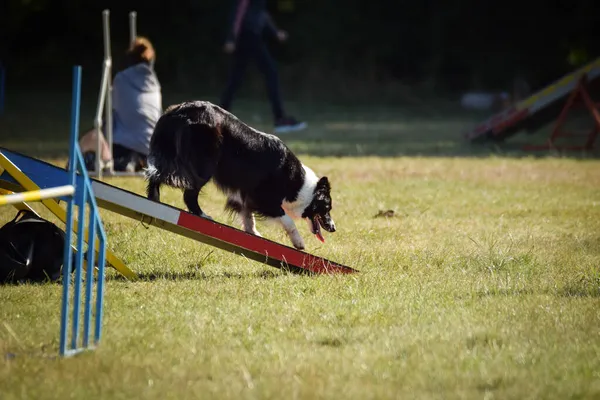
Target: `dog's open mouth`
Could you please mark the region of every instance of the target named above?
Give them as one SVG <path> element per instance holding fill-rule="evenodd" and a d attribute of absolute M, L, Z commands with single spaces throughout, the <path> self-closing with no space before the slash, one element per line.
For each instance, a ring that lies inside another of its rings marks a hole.
<path fill-rule="evenodd" d="M 312 220 L 312 230 L 313 232 L 320 241 L 324 243 L 325 241 L 323 236 L 321 232 L 320 223 L 320 218 L 317 214 Z"/>

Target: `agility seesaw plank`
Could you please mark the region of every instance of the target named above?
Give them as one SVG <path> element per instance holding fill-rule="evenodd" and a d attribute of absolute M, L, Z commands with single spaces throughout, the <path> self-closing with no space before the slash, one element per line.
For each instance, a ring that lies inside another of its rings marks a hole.
<path fill-rule="evenodd" d="M 193 215 L 180 209 L 161 203 L 151 201 L 144 197 L 111 185 L 92 179 L 92 187 L 99 207 L 148 224 L 245 257 L 278 268 L 288 269 L 295 272 L 328 273 L 352 273 L 357 271 L 351 268 L 270 240 L 253 235 L 233 227 Z M 65 181 L 66 171 L 48 163 L 0 148 L 2 152 L 28 176 L 42 188 L 52 186 Z M 5 178 L 10 182 L 10 176 L 0 175 L 0 181 Z"/>
<path fill-rule="evenodd" d="M 600 57 L 584 66 L 568 74 L 510 108 L 494 115 L 464 134 L 465 138 L 472 141 L 491 138 L 500 139 L 515 133 L 527 125 L 527 120 L 537 119 L 537 115 L 545 114 L 543 120 L 549 121 L 557 117 L 561 105 L 559 100 L 565 100 L 571 92 L 575 89 L 582 74 L 587 74 L 588 82 L 592 82 L 600 77 Z M 550 108 L 559 108 L 556 112 L 543 113 Z M 542 125 L 539 123 L 531 125 Z"/>
<path fill-rule="evenodd" d="M 0 147 L 0 165 L 3 169 L 0 173 L 0 187 L 16 192 L 20 189 L 27 191 L 34 191 L 42 189 L 47 189 L 67 182 L 67 171 L 28 157 L 21 155 L 20 163 L 15 162 L 10 156 L 12 153 Z M 37 168 L 39 172 L 43 173 L 53 168 L 62 172 L 62 176 L 55 176 L 53 182 L 57 183 L 57 185 L 52 184 L 44 186 L 38 183 L 27 173 L 28 168 L 20 168 L 18 164 L 29 166 L 35 166 L 36 165 L 28 160 L 43 163 L 42 168 Z M 133 280 L 137 279 L 137 274 L 127 268 L 123 262 L 111 252 L 106 250 L 106 260 L 119 272 L 128 279 Z M 66 212 L 55 199 L 42 199 L 41 203 L 65 224 L 67 217 Z M 97 254 L 99 247 L 99 242 L 95 240 L 94 247 Z M 83 185 L 82 177 L 78 177 L 77 185 Z M 77 224 L 73 224 L 73 232 L 78 233 Z M 89 234 L 86 229 L 83 233 L 84 238 L 88 238 Z M 67 198 L 63 197 L 61 199 L 67 202 Z"/>

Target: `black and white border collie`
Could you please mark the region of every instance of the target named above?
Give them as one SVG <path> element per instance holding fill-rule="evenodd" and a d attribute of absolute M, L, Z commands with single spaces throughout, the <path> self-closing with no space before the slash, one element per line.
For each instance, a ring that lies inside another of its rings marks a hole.
<path fill-rule="evenodd" d="M 241 121 L 232 114 L 216 105 L 205 101 L 192 101 L 170 106 L 157 122 L 151 140 L 146 172 L 147 196 L 150 200 L 160 201 L 160 186 L 164 184 L 173 187 L 183 189 L 183 199 L 189 211 L 196 215 L 212 219 L 202 211 L 198 203 L 198 196 L 203 186 L 211 179 L 221 191 L 227 195 L 226 209 L 237 213 L 241 219 L 243 228 L 246 232 L 260 236 L 255 227 L 255 215 L 276 220 L 282 225 L 296 248 L 302 250 L 306 246 L 292 219 L 306 219 L 311 232 L 322 241 L 321 227 L 329 232 L 336 232 L 335 224 L 330 214 L 332 207 L 328 177 L 319 178 L 312 170 L 303 164 L 278 137 L 254 129 Z"/>

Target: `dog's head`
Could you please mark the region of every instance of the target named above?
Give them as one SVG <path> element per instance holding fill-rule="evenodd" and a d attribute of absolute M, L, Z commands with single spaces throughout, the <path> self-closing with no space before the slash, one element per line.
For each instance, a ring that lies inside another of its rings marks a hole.
<path fill-rule="evenodd" d="M 329 232 L 336 232 L 335 224 L 330 214 L 332 207 L 332 201 L 330 193 L 331 190 L 329 182 L 327 177 L 322 177 L 317 183 L 313 193 L 313 197 L 311 203 L 307 206 L 302 215 L 302 217 L 307 219 L 311 232 L 316 235 L 318 239 L 324 242 L 324 239 L 321 233 L 321 227 Z"/>

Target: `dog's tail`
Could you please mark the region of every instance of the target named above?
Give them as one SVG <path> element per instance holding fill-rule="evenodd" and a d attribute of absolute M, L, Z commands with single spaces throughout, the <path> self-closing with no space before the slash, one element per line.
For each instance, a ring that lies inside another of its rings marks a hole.
<path fill-rule="evenodd" d="M 202 187 L 208 181 L 216 163 L 215 153 L 220 137 L 213 132 L 211 128 L 201 123 L 190 124 L 185 115 L 165 113 L 157 123 L 150 143 L 150 152 L 147 158 L 147 167 L 145 171 L 145 176 L 148 182 L 148 193 L 150 198 L 151 192 L 162 184 L 181 189 L 190 189 Z"/>
<path fill-rule="evenodd" d="M 196 180 L 195 174 L 188 167 L 187 158 L 187 154 L 189 150 L 189 144 L 183 143 L 189 141 L 186 134 L 181 134 L 180 130 L 186 130 L 188 127 L 182 126 L 175 132 L 162 132 L 157 123 L 157 129 L 155 130 L 156 140 L 161 143 L 160 136 L 163 135 L 173 135 L 175 140 L 168 141 L 164 140 L 161 144 L 156 143 L 152 146 L 149 154 L 147 158 L 147 167 L 144 172 L 149 186 L 154 186 L 163 184 L 177 188 L 186 189 L 193 188 Z"/>
<path fill-rule="evenodd" d="M 147 159 L 147 167 L 144 172 L 147 183 L 146 194 L 147 192 L 147 198 L 153 201 L 160 202 L 160 187 L 162 183 L 160 174 L 159 170 L 155 167 L 155 157 L 149 155 Z"/>

